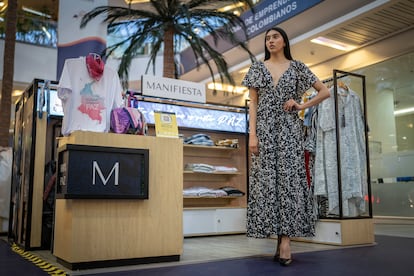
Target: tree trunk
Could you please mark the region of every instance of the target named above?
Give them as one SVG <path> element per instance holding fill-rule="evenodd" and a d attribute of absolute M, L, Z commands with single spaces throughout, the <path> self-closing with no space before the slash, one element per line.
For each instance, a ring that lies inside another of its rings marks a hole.
<path fill-rule="evenodd" d="M 170 27 L 170 28 L 165 31 L 164 38 L 163 68 L 163 76 L 167 78 L 175 78 L 175 71 L 174 50 L 174 29 Z"/>
<path fill-rule="evenodd" d="M 9 140 L 10 136 L 9 131 L 10 127 L 11 109 L 11 101 L 13 88 L 14 70 L 15 45 L 16 39 L 17 10 L 17 4 L 18 0 L 9 0 L 5 19 L 6 23 L 5 37 L 4 56 L 3 70 L 2 87 L 0 101 L 0 112 L 1 116 L 0 125 L 0 146 L 6 147 L 10 146 Z"/>

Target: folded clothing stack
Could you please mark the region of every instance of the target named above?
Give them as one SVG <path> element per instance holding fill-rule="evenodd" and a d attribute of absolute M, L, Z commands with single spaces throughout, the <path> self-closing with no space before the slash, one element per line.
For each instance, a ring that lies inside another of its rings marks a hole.
<path fill-rule="evenodd" d="M 208 173 L 212 173 L 216 171 L 216 168 L 213 166 L 208 164 L 198 163 L 187 163 L 189 164 L 185 164 L 184 170 L 187 171 L 199 172 Z"/>
<path fill-rule="evenodd" d="M 228 196 L 244 196 L 245 194 L 244 192 L 231 186 L 224 186 L 226 187 L 221 187 L 220 190 L 222 190 L 226 192 Z"/>
<path fill-rule="evenodd" d="M 205 134 L 199 133 L 200 134 L 195 134 L 189 137 L 185 137 L 183 141 L 185 145 L 186 144 L 202 145 L 207 146 L 214 146 L 214 142 L 210 137 L 210 136 Z"/>
<path fill-rule="evenodd" d="M 215 166 L 207 164 L 201 163 L 187 163 L 186 165 L 185 163 L 184 170 L 187 171 L 199 172 L 206 173 L 222 172 L 228 173 L 237 172 L 238 170 L 237 168 L 224 166 Z"/>
<path fill-rule="evenodd" d="M 220 189 L 213 189 L 205 187 L 190 187 L 192 188 L 183 189 L 183 196 L 185 196 L 190 197 L 188 196 L 197 197 L 222 197 L 227 196 L 227 193 L 224 191 Z"/>
<path fill-rule="evenodd" d="M 183 189 L 183 196 L 185 196 L 190 197 L 188 196 L 197 197 L 214 197 L 239 196 L 243 196 L 246 194 L 245 193 L 233 187 L 229 186 L 224 187 L 217 189 L 213 189 L 205 187 L 195 186 L 189 188 Z"/>
<path fill-rule="evenodd" d="M 224 140 L 219 140 L 214 144 L 217 146 L 221 146 L 237 148 L 239 147 L 239 143 L 238 139 L 222 139 Z"/>

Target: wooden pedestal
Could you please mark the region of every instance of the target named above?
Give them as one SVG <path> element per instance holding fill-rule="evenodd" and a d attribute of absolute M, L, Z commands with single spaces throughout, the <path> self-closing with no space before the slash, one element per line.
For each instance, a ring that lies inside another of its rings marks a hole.
<path fill-rule="evenodd" d="M 302 241 L 306 241 L 318 243 L 337 245 L 355 245 L 372 244 L 375 242 L 374 233 L 374 228 L 373 219 L 369 218 L 364 219 L 346 219 L 342 220 L 326 219 L 321 220 L 317 222 L 316 229 L 316 233 L 315 237 L 309 238 L 295 238 L 295 240 Z"/>
<path fill-rule="evenodd" d="M 149 199 L 57 199 L 55 211 L 54 246 L 53 253 L 62 264 L 72 269 L 77 269 L 112 266 L 117 265 L 179 260 L 183 246 L 183 207 L 182 186 L 183 180 L 182 141 L 178 139 L 116 134 L 110 133 L 106 134 L 87 132 L 75 132 L 70 136 L 62 139 L 58 145 L 71 144 L 110 147 L 149 149 Z"/>

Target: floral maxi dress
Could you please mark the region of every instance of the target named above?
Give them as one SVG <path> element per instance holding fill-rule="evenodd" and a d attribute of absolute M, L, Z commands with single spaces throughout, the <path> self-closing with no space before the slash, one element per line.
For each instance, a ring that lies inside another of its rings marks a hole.
<path fill-rule="evenodd" d="M 314 235 L 315 215 L 313 208 L 313 197 L 306 178 L 303 124 L 297 112 L 287 112 L 283 110 L 283 103 L 292 98 L 299 103 L 304 92 L 310 88 L 318 79 L 306 65 L 299 61 L 291 61 L 289 67 L 275 84 L 273 79 L 263 62 L 259 61 L 252 64 L 241 84 L 258 89 L 257 122 L 256 131 L 259 142 L 259 154 L 252 156 L 249 179 L 249 194 L 247 212 L 247 237 L 266 238 L 272 235 L 285 235 L 291 237 L 308 237 Z"/>

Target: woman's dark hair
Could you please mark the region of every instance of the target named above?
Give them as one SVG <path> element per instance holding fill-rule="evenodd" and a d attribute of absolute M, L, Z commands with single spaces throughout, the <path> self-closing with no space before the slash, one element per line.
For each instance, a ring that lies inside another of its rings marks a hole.
<path fill-rule="evenodd" d="M 282 29 L 278 27 L 272 27 L 265 32 L 265 36 L 267 35 L 269 31 L 273 30 L 279 32 L 283 38 L 285 44 L 284 51 L 284 56 L 289 60 L 293 60 L 292 56 L 291 56 L 289 40 L 287 35 L 285 31 Z M 270 53 L 267 48 L 266 45 L 266 37 L 265 40 L 265 55 L 264 60 L 268 60 L 270 57 Z"/>

